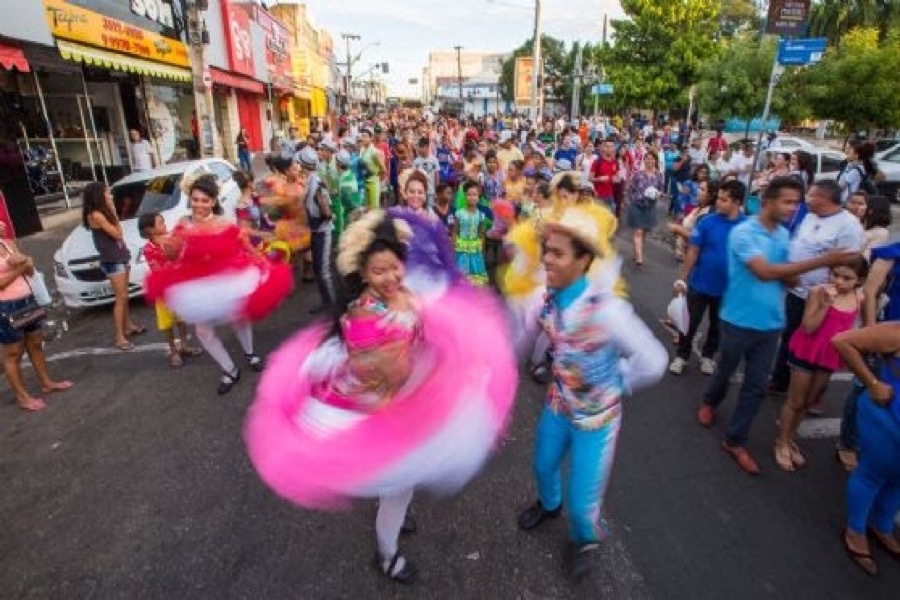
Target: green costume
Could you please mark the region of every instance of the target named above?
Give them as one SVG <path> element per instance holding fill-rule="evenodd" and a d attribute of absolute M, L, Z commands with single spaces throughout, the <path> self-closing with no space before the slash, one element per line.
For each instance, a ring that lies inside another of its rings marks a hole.
<path fill-rule="evenodd" d="M 360 162 L 365 170 L 366 174 L 365 185 L 365 203 L 368 208 L 378 208 L 380 204 L 381 187 L 380 186 L 381 167 L 378 157 L 378 151 L 373 145 L 369 145 L 368 147 L 360 151 Z"/>
<path fill-rule="evenodd" d="M 334 217 L 335 229 L 337 237 L 345 229 L 349 216 L 355 211 L 362 208 L 362 203 L 359 190 L 359 186 L 354 171 L 347 169 L 339 173 L 338 194 L 333 196 L 332 207 Z"/>

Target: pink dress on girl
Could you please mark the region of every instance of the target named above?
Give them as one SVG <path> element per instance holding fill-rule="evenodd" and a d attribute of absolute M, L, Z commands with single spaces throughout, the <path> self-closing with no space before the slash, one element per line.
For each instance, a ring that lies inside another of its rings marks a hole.
<path fill-rule="evenodd" d="M 799 360 L 817 367 L 822 370 L 834 372 L 842 368 L 842 360 L 830 341 L 838 334 L 853 329 L 859 313 L 859 300 L 857 295 L 856 309 L 849 311 L 843 311 L 832 305 L 828 307 L 825 315 L 819 327 L 813 333 L 808 333 L 801 325 L 792 336 L 789 343 L 789 349 L 792 356 Z"/>

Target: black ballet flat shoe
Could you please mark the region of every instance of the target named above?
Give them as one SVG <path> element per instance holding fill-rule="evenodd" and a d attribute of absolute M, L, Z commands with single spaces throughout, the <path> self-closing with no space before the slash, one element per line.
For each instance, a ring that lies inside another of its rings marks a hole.
<path fill-rule="evenodd" d="M 411 516 L 407 515 L 404 520 L 403 524 L 400 531 L 401 534 L 411 534 L 416 533 L 417 529 L 417 523 L 415 519 Z"/>
<path fill-rule="evenodd" d="M 533 530 L 547 520 L 557 518 L 561 513 L 561 507 L 549 511 L 545 509 L 539 500 L 519 514 L 518 523 L 520 529 L 527 531 Z"/>
<path fill-rule="evenodd" d="M 587 544 L 573 544 L 570 549 L 568 574 L 573 582 L 579 582 L 591 571 L 591 555 L 599 549 L 599 543 L 589 543 Z"/>
<path fill-rule="evenodd" d="M 406 585 L 414 583 L 418 572 L 412 563 L 398 552 L 385 564 L 385 560 L 381 557 L 380 553 L 376 551 L 375 556 L 376 567 L 380 573 L 393 581 Z"/>
<path fill-rule="evenodd" d="M 234 385 L 240 380 L 240 369 L 236 367 L 232 373 L 223 372 L 217 389 L 218 395 L 223 395 L 229 392 Z"/>
<path fill-rule="evenodd" d="M 263 371 L 264 367 L 264 363 L 261 357 L 254 353 L 249 354 L 244 354 L 250 367 L 254 372 L 259 372 Z"/>

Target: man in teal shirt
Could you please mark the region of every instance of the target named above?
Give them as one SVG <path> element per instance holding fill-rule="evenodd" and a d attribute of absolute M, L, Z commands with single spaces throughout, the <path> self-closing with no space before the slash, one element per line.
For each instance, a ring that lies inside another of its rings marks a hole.
<path fill-rule="evenodd" d="M 750 429 L 766 391 L 767 379 L 785 322 L 784 301 L 786 286 L 795 284 L 800 274 L 816 269 L 846 263 L 859 255 L 855 252 L 833 251 L 816 258 L 788 264 L 789 232 L 781 224 L 792 215 L 803 198 L 803 184 L 793 177 L 781 177 L 772 180 L 763 193 L 761 212 L 733 228 L 728 239 L 728 281 L 721 307 L 721 355 L 711 381 L 704 395 L 697 417 L 701 425 L 710 428 L 715 418 L 715 409 L 725 400 L 730 380 L 742 360 L 745 364 L 743 380 L 737 404 L 728 425 L 722 447 L 747 474 L 759 475 L 759 467 L 746 448 Z"/>

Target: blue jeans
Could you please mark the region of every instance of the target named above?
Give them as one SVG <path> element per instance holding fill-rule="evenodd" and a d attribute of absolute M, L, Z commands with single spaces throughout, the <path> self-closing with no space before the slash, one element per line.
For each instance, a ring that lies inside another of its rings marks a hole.
<path fill-rule="evenodd" d="M 601 507 L 614 457 L 621 417 L 618 413 L 606 424 L 596 430 L 583 430 L 576 427 L 567 416 L 557 413 L 545 406 L 537 426 L 535 455 L 533 466 L 541 502 L 547 510 L 555 510 L 562 505 L 562 486 L 561 467 L 566 453 L 570 451 L 569 476 L 566 497 L 573 543 L 581 544 L 599 541 L 604 537 L 604 525 L 601 518 Z M 610 410 L 621 410 L 617 407 Z"/>
<path fill-rule="evenodd" d="M 766 391 L 767 380 L 779 339 L 780 330 L 762 331 L 743 328 L 721 321 L 720 356 L 716 370 L 704 395 L 703 402 L 715 408 L 723 402 L 727 394 L 730 379 L 743 359 L 745 364 L 743 381 L 739 394 L 738 401 L 726 431 L 725 439 L 730 446 L 742 446 L 746 445 L 751 427 Z"/>
<path fill-rule="evenodd" d="M 861 394 L 857 404 L 857 418 L 859 438 L 859 463 L 847 482 L 847 526 L 853 533 L 864 534 L 869 523 L 881 533 L 893 533 L 895 517 L 900 510 L 900 459 L 900 422 L 890 409 L 878 405 L 869 398 L 868 394 Z M 900 401 L 896 397 L 892 402 Z"/>
<path fill-rule="evenodd" d="M 856 450 L 858 442 L 857 419 L 857 406 L 859 399 L 865 388 L 858 379 L 854 377 L 851 391 L 844 403 L 840 431 L 840 445 L 842 449 L 849 450 Z"/>
<path fill-rule="evenodd" d="M 241 169 L 250 174 L 251 168 L 251 158 L 250 154 L 249 149 L 243 148 L 238 150 L 238 156 Z"/>

